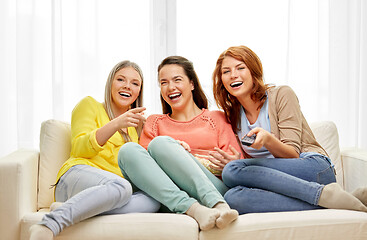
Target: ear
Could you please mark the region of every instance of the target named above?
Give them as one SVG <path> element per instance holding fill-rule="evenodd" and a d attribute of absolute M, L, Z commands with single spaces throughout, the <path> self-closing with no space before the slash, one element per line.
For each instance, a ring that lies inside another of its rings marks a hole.
<path fill-rule="evenodd" d="M 192 92 L 195 88 L 194 89 L 194 85 L 193 81 L 190 81 L 191 87 Z"/>

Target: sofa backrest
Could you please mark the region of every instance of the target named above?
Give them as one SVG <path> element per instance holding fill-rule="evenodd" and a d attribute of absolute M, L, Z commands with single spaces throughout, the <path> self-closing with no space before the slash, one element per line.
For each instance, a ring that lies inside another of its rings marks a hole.
<path fill-rule="evenodd" d="M 336 179 L 339 184 L 344 188 L 344 180 L 343 169 L 340 150 L 339 143 L 339 137 L 338 133 L 337 128 L 334 122 L 330 121 L 321 121 L 317 122 L 310 123 L 310 126 L 314 134 L 316 139 L 323 148 L 325 149 L 334 165 L 336 172 Z"/>
<path fill-rule="evenodd" d="M 48 208 L 54 200 L 54 189 L 51 185 L 55 184 L 57 174 L 62 164 L 69 158 L 71 147 L 71 131 L 70 124 L 68 123 L 56 120 L 47 120 L 41 124 L 40 141 L 40 152 L 39 175 L 38 209 Z M 326 150 L 335 165 L 337 173 L 337 182 L 343 186 L 343 175 L 339 145 L 339 138 L 336 126 L 332 121 L 324 121 L 322 122 L 313 122 L 310 126 L 317 140 Z"/>
<path fill-rule="evenodd" d="M 38 186 L 39 190 L 38 195 L 38 209 L 48 208 L 54 200 L 54 188 L 51 186 L 54 185 L 56 180 L 57 174 L 63 163 L 69 158 L 71 149 L 71 127 L 69 123 L 51 119 L 46 121 L 41 124 L 40 139 L 40 154 L 39 173 Z"/>

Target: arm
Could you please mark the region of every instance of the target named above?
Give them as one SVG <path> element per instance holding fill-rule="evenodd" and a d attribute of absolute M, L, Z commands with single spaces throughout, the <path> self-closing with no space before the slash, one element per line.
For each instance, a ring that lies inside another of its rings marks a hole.
<path fill-rule="evenodd" d="M 243 158 L 241 148 L 237 140 L 237 138 L 233 131 L 231 125 L 227 121 L 223 112 L 217 111 L 212 111 L 215 115 L 212 117 L 216 120 L 216 124 L 218 128 L 218 135 L 217 133 L 218 141 L 218 148 L 215 148 L 216 152 L 209 153 L 214 158 L 211 162 L 219 167 L 212 166 L 212 168 L 218 170 L 222 170 L 225 165 L 229 162 L 235 160 Z"/>
<path fill-rule="evenodd" d="M 142 116 L 142 112 L 146 108 L 138 108 L 132 109 L 110 121 L 105 114 L 104 108 L 99 106 L 99 103 L 90 97 L 86 97 L 77 104 L 72 113 L 71 130 L 72 136 L 72 155 L 80 157 L 90 158 L 94 156 L 103 149 L 102 146 L 120 129 L 132 126 L 134 127 L 138 125 L 139 121 L 143 121 L 146 119 Z"/>
<path fill-rule="evenodd" d="M 275 90 L 269 90 L 269 115 L 272 131 L 275 135 L 263 131 L 258 134 L 257 139 L 252 147 L 257 148 L 261 145 L 263 145 L 272 153 L 274 157 L 285 158 L 292 158 L 299 157 L 301 147 L 302 123 L 303 116 L 299 104 L 297 96 L 291 88 L 287 86 L 282 86 Z"/>
<path fill-rule="evenodd" d="M 142 124 L 141 123 L 145 121 L 145 119 L 143 115 L 143 111 L 147 108 L 142 107 L 138 108 L 135 108 L 128 111 L 112 120 L 96 131 L 96 137 L 97 143 L 101 146 L 103 146 L 108 140 L 113 135 L 118 131 L 125 128 L 130 127 L 137 127 Z"/>
<path fill-rule="evenodd" d="M 256 134 L 256 138 L 254 143 L 250 146 L 256 149 L 260 149 L 263 145 L 275 158 L 299 158 L 299 153 L 297 153 L 295 149 L 291 146 L 283 143 L 273 135 L 265 130 L 261 128 L 255 128 L 248 133 L 248 137 L 254 134 Z"/>
<path fill-rule="evenodd" d="M 147 118 L 146 123 L 145 123 L 140 137 L 139 144 L 146 149 L 147 149 L 148 146 L 151 140 L 159 134 L 157 134 L 158 130 L 156 124 L 158 119 L 157 115 L 152 115 Z"/>

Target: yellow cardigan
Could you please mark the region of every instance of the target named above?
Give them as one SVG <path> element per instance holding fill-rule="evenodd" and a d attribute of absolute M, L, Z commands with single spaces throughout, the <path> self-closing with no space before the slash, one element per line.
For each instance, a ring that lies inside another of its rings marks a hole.
<path fill-rule="evenodd" d="M 70 157 L 62 166 L 57 176 L 57 181 L 68 170 L 73 166 L 82 164 L 87 165 L 111 172 L 123 177 L 118 165 L 117 159 L 118 153 L 120 148 L 125 142 L 119 132 L 116 132 L 102 147 L 97 143 L 96 136 L 96 131 L 110 121 L 108 116 L 102 104 L 98 102 L 92 97 L 88 96 L 81 100 L 75 107 L 72 112 L 71 129 L 71 137 L 72 145 Z M 135 127 L 128 127 L 128 133 L 133 142 L 138 143 L 138 136 Z"/>

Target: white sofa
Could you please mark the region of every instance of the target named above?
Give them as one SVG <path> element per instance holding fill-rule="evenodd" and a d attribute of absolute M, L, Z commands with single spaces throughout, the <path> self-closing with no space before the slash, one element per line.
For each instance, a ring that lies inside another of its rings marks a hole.
<path fill-rule="evenodd" d="M 222 230 L 215 228 L 208 231 L 200 231 L 195 220 L 183 214 L 158 213 L 97 216 L 74 225 L 64 230 L 56 239 L 78 240 L 83 239 L 130 239 L 149 240 L 154 239 L 165 240 L 180 239 L 184 240 L 197 239 L 205 240 L 210 239 L 237 239 L 249 239 L 254 240 L 265 239 L 330 240 L 344 239 L 355 240 L 367 239 L 367 213 L 344 210 L 320 209 L 322 210 L 249 214 L 241 215 L 233 224 Z M 48 120 L 42 124 L 40 136 L 40 150 L 28 150 L 22 149 L 0 159 L 0 239 L 5 240 L 29 239 L 28 229 L 31 225 L 39 221 L 48 209 L 53 200 L 53 190 L 49 186 L 54 183 L 58 170 L 63 162 L 68 158 L 70 150 L 70 124 L 54 120 Z M 317 139 L 330 155 L 336 167 L 337 173 L 337 180 L 347 191 L 351 191 L 360 186 L 367 186 L 367 151 L 353 148 L 340 151 L 336 126 L 333 122 L 318 122 L 310 124 Z"/>

